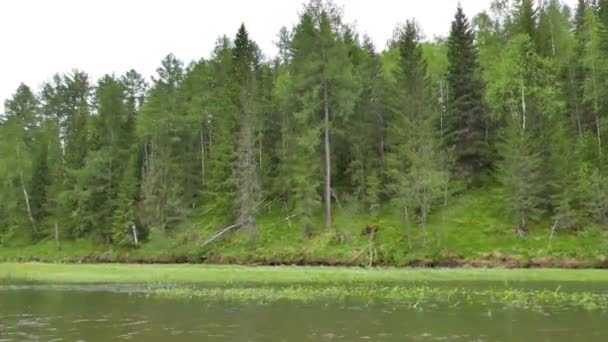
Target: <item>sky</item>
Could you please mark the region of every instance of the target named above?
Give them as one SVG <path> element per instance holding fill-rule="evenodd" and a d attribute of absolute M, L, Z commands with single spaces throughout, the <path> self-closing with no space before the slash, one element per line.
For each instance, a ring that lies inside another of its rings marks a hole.
<path fill-rule="evenodd" d="M 258 43 L 265 55 L 273 56 L 277 53 L 274 44 L 279 29 L 283 26 L 290 28 L 296 23 L 304 2 L 299 0 L 53 0 L 0 0 L 0 114 L 4 111 L 4 103 L 22 82 L 37 90 L 56 73 L 65 73 L 77 69 L 87 72 L 93 81 L 105 74 L 122 74 L 132 68 L 147 77 L 153 76 L 162 58 L 171 52 L 186 62 L 209 56 L 217 37 L 224 34 L 233 37 L 241 23 L 245 23 L 251 38 Z M 427 38 L 448 34 L 458 0 L 333 0 L 343 8 L 346 23 L 355 23 L 358 32 L 368 34 L 379 49 L 384 48 L 396 25 L 410 18 L 416 18 Z M 459 0 L 469 18 L 489 7 L 491 0 Z M 577 0 L 565 0 L 572 5 Z"/>

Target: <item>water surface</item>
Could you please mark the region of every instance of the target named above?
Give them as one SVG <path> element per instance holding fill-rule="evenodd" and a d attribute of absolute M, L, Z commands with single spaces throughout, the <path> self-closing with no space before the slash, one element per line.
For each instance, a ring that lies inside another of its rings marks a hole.
<path fill-rule="evenodd" d="M 608 315 L 603 312 L 564 308 L 542 311 L 511 308 L 500 306 L 461 305 L 457 306 L 435 305 L 414 308 L 392 303 L 367 304 L 363 301 L 290 302 L 282 301 L 266 304 L 195 300 L 187 301 L 145 296 L 151 287 L 147 285 L 40 285 L 15 284 L 0 286 L 0 342 L 13 341 L 143 341 L 151 342 L 170 341 L 350 341 L 608 341 Z M 530 286 L 550 288 L 558 285 L 537 283 Z M 602 292 L 602 284 L 594 284 L 588 289 Z M 496 286 L 496 284 L 476 284 L 476 286 Z"/>

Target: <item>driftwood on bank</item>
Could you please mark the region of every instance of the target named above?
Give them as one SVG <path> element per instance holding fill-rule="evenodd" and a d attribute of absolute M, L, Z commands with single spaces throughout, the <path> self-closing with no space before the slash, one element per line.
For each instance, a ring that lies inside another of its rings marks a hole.
<path fill-rule="evenodd" d="M 279 221 L 274 223 L 271 225 L 267 226 L 267 228 L 270 228 L 275 226 L 286 221 L 288 221 L 290 228 L 291 226 L 291 219 L 296 217 L 297 216 L 296 214 L 292 214 Z"/>
<path fill-rule="evenodd" d="M 551 232 L 549 238 L 548 247 L 550 250 L 551 246 L 551 243 L 555 233 L 557 226 L 559 222 L 559 217 L 555 222 L 551 228 Z"/>
<path fill-rule="evenodd" d="M 225 233 L 233 229 L 238 228 L 244 224 L 242 223 L 236 223 L 238 224 L 231 225 L 227 227 L 220 229 L 204 242 L 201 247 L 205 247 L 206 246 L 221 236 Z"/>
<path fill-rule="evenodd" d="M 369 233 L 368 245 L 358 253 L 351 259 L 350 263 L 352 263 L 360 257 L 367 251 L 368 253 L 368 266 L 372 268 L 373 264 L 374 256 L 377 256 L 377 252 L 375 248 L 375 242 L 374 240 L 376 235 L 378 231 L 377 226 L 376 229 L 371 230 Z"/>

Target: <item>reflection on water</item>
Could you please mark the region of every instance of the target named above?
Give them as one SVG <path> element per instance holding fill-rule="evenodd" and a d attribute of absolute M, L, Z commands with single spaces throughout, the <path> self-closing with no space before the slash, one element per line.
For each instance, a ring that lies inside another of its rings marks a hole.
<path fill-rule="evenodd" d="M 0 342 L 11 341 L 112 341 L 117 340 L 140 341 L 393 341 L 606 341 L 608 334 L 608 316 L 600 312 L 573 311 L 539 312 L 498 308 L 464 306 L 456 307 L 430 307 L 417 310 L 386 304 L 365 305 L 354 303 L 315 303 L 307 304 L 288 302 L 264 304 L 209 303 L 198 301 L 187 302 L 147 297 L 142 294 L 151 287 L 131 285 L 55 285 L 5 285 L 0 288 Z"/>

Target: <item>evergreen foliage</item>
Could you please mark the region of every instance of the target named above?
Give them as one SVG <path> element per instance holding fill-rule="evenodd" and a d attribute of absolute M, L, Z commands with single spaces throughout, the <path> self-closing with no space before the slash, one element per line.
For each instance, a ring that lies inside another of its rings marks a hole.
<path fill-rule="evenodd" d="M 520 232 L 535 226 L 551 226 L 556 230 L 583 230 L 592 225 L 608 225 L 608 179 L 605 143 L 608 102 L 608 1 L 581 1 L 574 12 L 558 0 L 494 1 L 490 9 L 469 20 L 458 6 L 448 37 L 428 40 L 413 19 L 397 27 L 394 37 L 383 51 L 343 21 L 342 10 L 330 1 L 312 0 L 300 11 L 297 25 L 282 28 L 275 39 L 279 54 L 274 58 L 264 56 L 243 24 L 233 38 L 219 37 L 210 56 L 187 65 L 171 54 L 164 58 L 150 84 L 133 69 L 122 75 L 106 75 L 94 81 L 82 71 L 56 75 L 36 91 L 21 83 L 5 105 L 6 112 L 0 121 L 0 242 L 90 238 L 104 246 L 130 248 L 146 244 L 148 238 L 188 232 L 187 241 L 220 226 L 238 224 L 249 246 L 265 238 L 258 229 L 266 211 L 287 218 L 276 225 L 287 238 L 347 240 L 336 229 L 335 218 L 351 212 L 382 222 L 384 216 L 404 221 L 405 233 L 394 240 L 419 235 L 426 241 L 426 224 L 436 224 L 433 214 L 449 211 L 451 196 L 472 196 L 478 191 L 502 190 L 494 198 Z"/>

